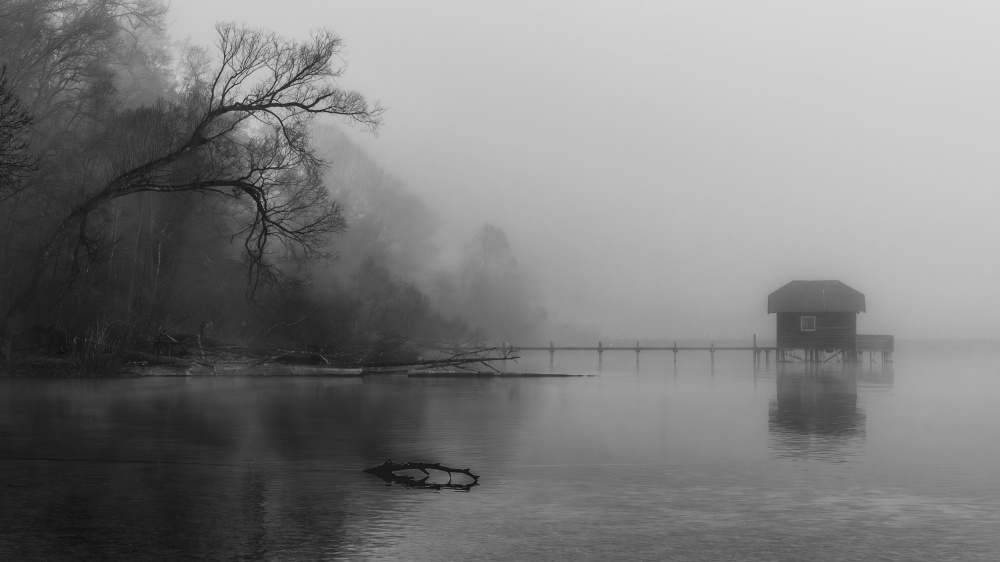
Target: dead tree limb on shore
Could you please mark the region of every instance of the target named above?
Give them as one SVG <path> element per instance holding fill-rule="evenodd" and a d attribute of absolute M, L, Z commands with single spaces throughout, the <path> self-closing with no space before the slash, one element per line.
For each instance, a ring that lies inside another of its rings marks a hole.
<path fill-rule="evenodd" d="M 330 362 L 322 354 L 311 352 L 300 352 L 282 351 L 277 355 L 265 357 L 248 364 L 238 371 L 245 371 L 262 365 L 271 363 L 285 365 L 316 365 L 321 364 L 329 366 Z"/>
<path fill-rule="evenodd" d="M 199 365 L 207 367 L 213 367 L 211 363 L 194 359 L 168 356 L 164 355 L 152 354 L 136 350 L 126 349 L 119 354 L 121 358 L 127 361 L 157 364 L 187 366 Z"/>
<path fill-rule="evenodd" d="M 471 491 L 472 487 L 478 485 L 479 476 L 472 473 L 470 468 L 460 469 L 448 467 L 438 463 L 410 462 L 395 463 L 390 459 L 382 464 L 371 468 L 365 469 L 364 472 L 374 475 L 388 484 L 399 484 L 406 487 L 440 490 L 445 489 L 450 489 L 458 491 Z M 433 470 L 448 473 L 448 479 L 447 483 L 428 482 L 430 475 L 429 470 Z M 473 480 L 464 484 L 452 484 L 452 477 L 455 473 L 465 475 Z M 425 476 L 419 479 L 410 475 L 396 473 L 410 470 L 422 472 Z"/>
<path fill-rule="evenodd" d="M 362 362 L 361 367 L 366 370 L 405 370 L 423 367 L 442 368 L 465 367 L 471 365 L 480 364 L 495 370 L 488 362 L 515 360 L 520 358 L 512 348 L 474 348 L 454 352 L 449 356 L 444 357 L 396 361 L 372 359 Z"/>
<path fill-rule="evenodd" d="M 266 347 L 253 347 L 238 345 L 227 345 L 218 340 L 185 335 L 171 335 L 159 331 L 153 339 L 136 341 L 129 346 L 126 360 L 156 363 L 171 363 L 171 349 L 178 349 L 185 357 L 192 358 L 200 356 L 199 364 L 226 362 L 247 363 L 243 370 L 267 364 L 294 365 L 319 365 L 361 369 L 364 373 L 386 373 L 425 369 L 466 369 L 472 372 L 484 370 L 496 373 L 501 372 L 490 364 L 497 361 L 516 360 L 520 358 L 515 349 L 504 347 L 475 347 L 431 348 L 429 352 L 413 348 L 402 354 L 378 354 L 373 357 L 363 353 L 335 352 L 305 351 Z M 151 347 L 153 354 L 140 349 L 144 346 Z"/>

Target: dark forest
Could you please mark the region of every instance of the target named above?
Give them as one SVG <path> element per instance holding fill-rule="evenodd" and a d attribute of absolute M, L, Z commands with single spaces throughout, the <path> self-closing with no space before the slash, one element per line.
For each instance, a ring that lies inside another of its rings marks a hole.
<path fill-rule="evenodd" d="M 435 236 L 442 217 L 349 140 L 343 127 L 378 134 L 387 108 L 340 84 L 346 67 L 343 38 L 327 30 L 303 38 L 284 38 L 265 30 L 219 23 L 215 45 L 180 45 L 165 33 L 165 5 L 151 0 L 0 0 L 0 343 L 7 365 L 57 361 L 72 374 L 102 374 L 128 360 L 163 355 L 249 352 L 350 365 L 424 361 L 430 349 L 439 355 L 466 348 L 481 349 L 516 336 L 523 341 L 546 319 L 501 228 L 486 224 L 462 242 L 459 263 L 442 263 Z"/>

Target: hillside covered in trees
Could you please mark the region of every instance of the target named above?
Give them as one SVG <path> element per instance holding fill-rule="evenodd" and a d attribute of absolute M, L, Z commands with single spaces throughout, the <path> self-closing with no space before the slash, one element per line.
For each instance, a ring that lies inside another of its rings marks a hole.
<path fill-rule="evenodd" d="M 420 346 L 441 347 L 529 338 L 545 320 L 502 229 L 488 224 L 459 242 L 461 259 L 449 264 L 439 256 L 438 226 L 444 219 L 349 140 L 340 126 L 377 132 L 385 109 L 363 94 L 341 87 L 343 39 L 328 30 L 295 39 L 221 22 L 215 46 L 177 45 L 164 33 L 165 6 L 153 0 L 0 0 L 0 350 L 7 361 L 39 356 L 65 356 L 85 372 L 97 372 L 131 352 L 153 354 L 193 336 L 231 346 L 320 352 L 355 362 L 381 357 L 418 356 Z"/>

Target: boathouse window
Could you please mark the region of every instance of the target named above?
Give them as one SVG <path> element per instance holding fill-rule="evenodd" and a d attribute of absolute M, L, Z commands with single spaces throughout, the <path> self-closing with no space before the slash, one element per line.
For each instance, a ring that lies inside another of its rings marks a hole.
<path fill-rule="evenodd" d="M 800 316 L 800 331 L 816 331 L 816 316 Z"/>

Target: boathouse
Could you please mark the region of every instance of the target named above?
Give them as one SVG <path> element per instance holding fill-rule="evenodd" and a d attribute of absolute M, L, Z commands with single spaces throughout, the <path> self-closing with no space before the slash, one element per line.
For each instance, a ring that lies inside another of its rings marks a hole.
<path fill-rule="evenodd" d="M 768 296 L 768 313 L 775 313 L 777 317 L 776 346 L 779 352 L 785 350 L 824 351 L 854 352 L 857 348 L 857 314 L 865 311 L 865 295 L 837 280 L 822 280 L 812 281 L 796 280 L 785 285 Z"/>

